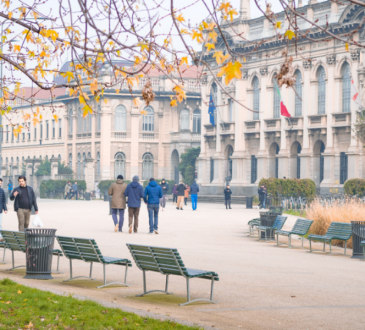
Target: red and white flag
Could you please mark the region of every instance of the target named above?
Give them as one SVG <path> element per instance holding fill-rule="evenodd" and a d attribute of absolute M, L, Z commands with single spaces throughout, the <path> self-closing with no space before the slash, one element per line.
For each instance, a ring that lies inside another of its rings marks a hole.
<path fill-rule="evenodd" d="M 351 79 L 351 97 L 354 102 L 360 107 L 362 107 L 362 104 L 360 99 L 359 94 L 354 81 L 355 80 Z"/>

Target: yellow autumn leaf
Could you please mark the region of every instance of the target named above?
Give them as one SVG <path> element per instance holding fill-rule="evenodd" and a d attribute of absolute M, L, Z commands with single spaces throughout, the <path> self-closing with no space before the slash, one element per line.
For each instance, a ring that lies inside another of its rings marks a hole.
<path fill-rule="evenodd" d="M 212 49 L 215 49 L 215 45 L 211 43 L 206 43 L 205 46 L 206 47 L 208 52 Z"/>
<path fill-rule="evenodd" d="M 28 325 L 25 325 L 25 329 L 29 329 L 33 328 L 33 325 L 31 321 L 30 321 Z"/>
<path fill-rule="evenodd" d="M 18 52 L 16 51 L 20 52 L 21 48 L 21 46 L 19 45 L 14 45 L 14 49 L 13 47 L 14 52 Z"/>
<path fill-rule="evenodd" d="M 184 22 L 185 20 L 183 16 L 181 15 L 183 14 L 179 14 L 176 18 L 176 20 L 180 22 Z"/>
<path fill-rule="evenodd" d="M 217 42 L 217 33 L 214 31 L 210 31 L 208 35 L 209 39 L 211 39 L 215 42 Z"/>
<path fill-rule="evenodd" d="M 184 57 L 182 57 L 181 60 L 180 64 L 183 65 L 184 63 L 188 65 L 188 57 L 186 56 Z"/>
<path fill-rule="evenodd" d="M 176 97 L 180 104 L 183 100 L 184 99 L 186 99 L 186 95 L 185 92 L 181 86 L 178 85 L 174 87 L 173 90 L 176 94 Z"/>
<path fill-rule="evenodd" d="M 82 110 L 83 112 L 83 117 L 85 117 L 89 114 L 92 114 L 93 112 L 90 106 L 89 105 L 85 105 Z"/>
<path fill-rule="evenodd" d="M 28 113 L 24 114 L 23 117 L 24 121 L 26 121 L 30 119 L 31 117 L 32 116 Z"/>
<path fill-rule="evenodd" d="M 140 105 L 140 103 L 139 98 L 134 98 L 133 100 L 134 106 L 138 108 Z"/>
<path fill-rule="evenodd" d="M 147 115 L 147 111 L 143 110 L 139 112 L 142 114 L 140 115 Z"/>
<path fill-rule="evenodd" d="M 170 105 L 172 107 L 178 106 L 177 105 L 177 100 L 171 100 Z"/>
<path fill-rule="evenodd" d="M 22 292 L 23 291 L 19 290 L 18 289 L 17 294 L 21 294 Z"/>
<path fill-rule="evenodd" d="M 295 37 L 295 33 L 293 31 L 289 30 L 287 30 L 284 35 L 285 36 L 290 40 L 294 37 Z"/>
<path fill-rule="evenodd" d="M 53 115 L 53 119 L 54 118 L 56 122 L 58 122 L 59 116 L 55 115 Z"/>
<path fill-rule="evenodd" d="M 279 20 L 277 23 L 276 21 L 275 28 L 276 29 L 281 29 L 281 24 L 282 24 Z"/>
<path fill-rule="evenodd" d="M 192 36 L 192 40 L 196 39 L 197 42 L 200 43 L 203 41 L 203 36 L 201 32 L 194 30 L 193 31 Z"/>
<path fill-rule="evenodd" d="M 213 55 L 213 58 L 217 59 L 216 60 L 217 64 L 221 64 L 225 62 L 230 56 L 229 54 L 228 54 L 224 56 L 222 52 L 223 51 L 218 51 Z"/>
<path fill-rule="evenodd" d="M 347 43 L 345 43 L 345 48 L 348 53 L 349 51 L 349 44 Z"/>
<path fill-rule="evenodd" d="M 237 11 L 235 9 L 231 9 L 227 14 L 230 16 L 230 20 L 233 21 L 233 15 L 238 15 Z"/>
<path fill-rule="evenodd" d="M 228 85 L 232 79 L 237 78 L 237 79 L 241 79 L 242 76 L 240 68 L 243 66 L 238 62 L 236 60 L 234 63 L 232 62 L 227 63 L 227 65 L 223 67 L 222 67 L 221 71 L 217 74 L 217 77 L 222 77 L 224 74 L 225 78 L 225 84 Z"/>
<path fill-rule="evenodd" d="M 37 119 L 36 117 L 32 119 L 34 127 L 35 126 L 39 123 L 38 117 Z"/>
<path fill-rule="evenodd" d="M 90 89 L 91 93 L 95 95 L 98 89 L 98 82 L 97 78 L 94 78 L 91 84 L 90 85 Z"/>
<path fill-rule="evenodd" d="M 188 30 L 186 29 L 182 29 L 180 30 L 181 34 L 189 34 Z"/>
<path fill-rule="evenodd" d="M 11 19 L 13 14 L 14 13 L 10 12 L 8 14 L 8 18 Z"/>
<path fill-rule="evenodd" d="M 228 2 L 222 2 L 219 8 L 218 7 L 218 11 L 224 10 L 227 15 L 229 10 L 229 9 L 231 6 L 232 5 Z"/>
<path fill-rule="evenodd" d="M 145 50 L 145 48 L 148 52 L 149 48 L 149 45 L 147 43 L 143 42 L 140 42 L 136 45 L 140 47 L 141 47 L 141 51 Z"/>

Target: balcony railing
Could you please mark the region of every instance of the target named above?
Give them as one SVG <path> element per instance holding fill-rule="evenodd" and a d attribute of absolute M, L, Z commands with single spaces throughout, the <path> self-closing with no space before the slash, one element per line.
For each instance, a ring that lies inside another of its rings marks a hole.
<path fill-rule="evenodd" d="M 112 132 L 112 138 L 114 138 L 118 140 L 126 140 L 127 138 L 127 132 Z"/>
<path fill-rule="evenodd" d="M 346 127 L 351 126 L 351 113 L 349 112 L 345 113 L 341 112 L 343 113 L 333 113 L 332 116 L 332 126 L 335 127 Z"/>
<path fill-rule="evenodd" d="M 186 131 L 175 132 L 171 132 L 171 142 L 199 142 L 201 139 L 201 133 L 191 132 L 190 130 L 186 130 Z"/>
<path fill-rule="evenodd" d="M 276 119 L 277 118 L 273 119 L 264 119 L 265 125 L 265 132 L 273 132 L 280 131 L 281 129 L 281 120 L 280 118 Z"/>
<path fill-rule="evenodd" d="M 143 132 L 145 133 L 140 133 L 140 139 L 144 140 L 145 141 L 153 141 L 158 139 L 158 133 L 152 132 Z"/>

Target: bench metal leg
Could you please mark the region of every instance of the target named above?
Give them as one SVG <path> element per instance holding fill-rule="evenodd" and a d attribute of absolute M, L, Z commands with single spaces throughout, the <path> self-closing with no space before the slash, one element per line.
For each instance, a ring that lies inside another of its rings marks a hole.
<path fill-rule="evenodd" d="M 94 278 L 92 278 L 92 264 L 93 264 L 91 261 L 90 270 L 90 276 L 79 276 L 73 277 L 72 274 L 72 259 L 69 259 L 70 265 L 70 278 L 63 281 L 63 282 L 67 282 L 73 280 L 73 279 L 82 278 L 86 278 L 92 280 L 94 280 Z"/>
<path fill-rule="evenodd" d="M 6 264 L 5 259 L 6 247 L 3 247 L 4 251 L 3 252 L 3 262 L 1 263 Z"/>
<path fill-rule="evenodd" d="M 312 252 L 311 245 L 311 240 L 309 240 L 310 244 L 310 251 L 308 252 Z"/>
<path fill-rule="evenodd" d="M 288 235 L 289 244 L 288 247 L 289 248 L 293 247 L 291 245 L 291 235 Z"/>
<path fill-rule="evenodd" d="M 304 248 L 304 244 L 303 246 L 304 242 L 304 236 L 300 236 L 302 237 L 302 248 Z"/>
<path fill-rule="evenodd" d="M 104 285 L 96 287 L 99 288 L 97 289 L 112 285 L 118 285 L 129 286 L 126 282 L 127 276 L 128 264 L 126 264 L 125 278 L 125 282 L 124 283 L 118 282 L 112 282 L 107 284 L 106 281 L 106 265 L 108 264 L 103 264 L 103 269 L 104 281 Z"/>
<path fill-rule="evenodd" d="M 165 291 L 161 290 L 153 290 L 147 291 L 146 288 L 146 273 L 144 269 L 143 272 L 143 286 L 144 292 L 141 294 L 135 296 L 137 297 L 141 297 L 147 294 L 154 292 L 161 292 L 165 293 L 169 295 L 169 294 L 173 294 L 172 292 L 168 292 L 168 279 L 169 275 L 166 275 L 166 280 Z"/>
<path fill-rule="evenodd" d="M 345 255 L 346 255 L 346 251 L 347 243 L 345 240 L 344 254 Z"/>
<path fill-rule="evenodd" d="M 52 273 L 61 274 L 62 274 L 59 270 L 59 264 L 61 255 L 58 253 L 57 256 L 57 267 L 56 271 L 52 271 Z"/>
<path fill-rule="evenodd" d="M 183 306 L 184 306 L 194 302 L 200 301 L 204 301 L 212 303 L 219 303 L 215 301 L 213 301 L 214 283 L 214 276 L 212 276 L 211 281 L 211 288 L 210 299 L 200 299 L 190 300 L 190 291 L 189 282 L 189 278 L 185 279 L 187 280 L 187 302 L 178 305 Z"/>
<path fill-rule="evenodd" d="M 12 251 L 12 268 L 6 270 L 10 271 L 14 269 L 18 268 L 27 267 L 24 265 L 20 266 L 16 266 L 15 268 L 14 263 L 14 251 Z"/>

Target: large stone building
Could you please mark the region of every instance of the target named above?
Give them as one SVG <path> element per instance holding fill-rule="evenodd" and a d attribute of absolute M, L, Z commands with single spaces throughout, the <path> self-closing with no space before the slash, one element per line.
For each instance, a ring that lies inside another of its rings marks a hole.
<path fill-rule="evenodd" d="M 257 194 L 257 186 L 260 179 L 269 177 L 288 178 L 312 178 L 321 193 L 341 192 L 345 181 L 350 178 L 365 177 L 365 162 L 363 146 L 353 137 L 352 130 L 357 117 L 358 107 L 351 99 L 351 79 L 353 79 L 362 96 L 365 73 L 363 54 L 358 47 L 350 45 L 348 52 L 344 42 L 329 37 L 327 33 L 313 27 L 307 36 L 320 42 L 311 42 L 309 38 L 302 38 L 294 47 L 294 39 L 287 51 L 293 56 L 296 81 L 295 88 L 298 95 L 290 88 L 281 88 L 282 99 L 292 116 L 291 125 L 286 118 L 280 115 L 279 95 L 275 90 L 275 76 L 284 60 L 281 52 L 286 49 L 287 40 L 278 39 L 273 25 L 264 17 L 250 19 L 250 0 L 242 0 L 239 17 L 230 23 L 221 22 L 227 42 L 234 50 L 242 55 L 238 59 L 242 64 L 242 79 L 232 81 L 227 89 L 234 98 L 256 112 L 248 111 L 228 97 L 219 87 L 220 81 L 216 81 L 208 70 L 202 86 L 202 136 L 201 153 L 198 159 L 198 180 L 203 194 L 221 194 L 223 186 L 228 178 L 235 194 L 244 196 Z M 338 3 L 331 1 L 319 2 L 311 0 L 303 7 L 300 0 L 298 11 L 309 19 L 324 27 L 328 20 L 328 31 L 342 38 L 355 31 L 353 39 L 365 43 L 365 31 L 363 26 L 364 6 L 353 5 L 346 2 Z M 207 104 L 210 94 L 219 106 L 215 112 L 216 126 L 210 124 Z M 282 22 L 282 32 L 288 27 L 285 12 L 277 13 L 277 20 Z M 212 57 L 213 52 L 205 56 L 216 74 L 220 69 Z M 312 27 L 306 20 L 298 18 L 299 28 L 303 31 Z M 226 45 L 218 40 L 216 49 L 224 51 Z M 233 30 L 243 34 L 246 41 L 236 35 L 231 35 Z"/>

